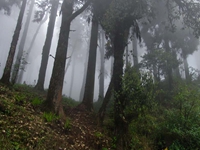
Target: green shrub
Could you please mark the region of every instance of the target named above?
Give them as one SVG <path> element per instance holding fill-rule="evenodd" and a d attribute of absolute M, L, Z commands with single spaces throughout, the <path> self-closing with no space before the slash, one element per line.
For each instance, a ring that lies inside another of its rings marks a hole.
<path fill-rule="evenodd" d="M 165 132 L 160 134 L 162 134 L 169 139 L 170 139 L 171 144 L 170 149 L 174 150 L 179 149 L 183 150 L 185 149 L 190 150 L 199 149 L 200 145 L 200 120 L 199 116 L 200 112 L 200 94 L 199 89 L 196 85 L 192 84 L 187 84 L 183 82 L 182 83 L 178 83 L 174 89 L 173 99 L 169 102 L 170 104 L 170 108 L 166 110 L 165 111 L 165 121 L 161 130 Z"/>
<path fill-rule="evenodd" d="M 37 97 L 35 97 L 31 102 L 32 105 L 34 106 L 38 106 L 42 104 L 42 100 Z"/>
<path fill-rule="evenodd" d="M 65 122 L 64 127 L 66 129 L 70 129 L 71 127 L 71 122 L 70 118 L 67 118 Z"/>
<path fill-rule="evenodd" d="M 21 93 L 16 93 L 18 94 L 14 95 L 15 101 L 17 104 L 24 104 L 27 98 L 25 94 Z"/>
<path fill-rule="evenodd" d="M 175 141 L 174 141 L 169 148 L 171 150 L 186 150 L 179 142 Z"/>
<path fill-rule="evenodd" d="M 62 102 L 63 100 L 63 105 L 66 105 L 70 107 L 74 107 L 78 105 L 79 104 L 81 103 L 79 102 L 74 100 L 74 99 L 64 96 L 63 95 Z"/>
<path fill-rule="evenodd" d="M 50 113 L 45 112 L 44 111 L 43 116 L 45 120 L 45 121 L 50 122 L 52 122 L 60 118 L 54 114 L 55 113 L 49 112 Z"/>
<path fill-rule="evenodd" d="M 103 136 L 104 135 L 100 132 L 95 132 L 95 134 L 94 135 L 98 138 L 102 138 Z"/>
<path fill-rule="evenodd" d="M 127 69 L 123 78 L 123 93 L 125 100 L 125 114 L 127 117 L 128 119 L 130 116 L 130 122 L 134 119 L 138 117 L 140 115 L 144 115 L 149 113 L 155 109 L 157 104 L 155 101 L 156 93 L 156 86 L 153 81 L 152 77 L 150 73 L 139 73 L 133 68 L 127 68 Z"/>

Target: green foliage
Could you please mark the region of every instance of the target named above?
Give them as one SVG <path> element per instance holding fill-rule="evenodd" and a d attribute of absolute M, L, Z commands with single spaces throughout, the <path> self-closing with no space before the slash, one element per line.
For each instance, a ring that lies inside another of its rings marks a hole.
<path fill-rule="evenodd" d="M 63 105 L 69 106 L 70 107 L 74 107 L 78 105 L 79 104 L 81 103 L 79 102 L 74 100 L 74 99 L 64 96 L 63 95 L 62 101 L 63 99 Z"/>
<path fill-rule="evenodd" d="M 188 150 L 184 148 L 179 142 L 175 141 L 176 142 L 173 142 L 169 148 L 171 150 Z"/>
<path fill-rule="evenodd" d="M 115 0 L 117 1 L 112 1 L 103 18 L 102 23 L 103 27 L 107 33 L 115 33 L 115 32 L 117 28 L 121 28 L 125 29 L 128 28 L 128 30 L 131 26 L 132 25 L 136 27 L 137 22 L 132 21 L 141 18 L 141 16 L 149 13 L 150 15 L 151 11 L 151 10 L 148 5 L 146 0 L 140 0 L 140 2 L 136 1 L 128 0 Z"/>
<path fill-rule="evenodd" d="M 195 83 L 200 85 L 200 79 L 199 81 L 200 77 L 200 70 L 196 69 L 192 67 L 189 67 L 189 73 L 191 81 L 193 81 Z"/>
<path fill-rule="evenodd" d="M 64 128 L 68 130 L 71 128 L 71 122 L 70 118 L 67 118 L 64 125 Z"/>
<path fill-rule="evenodd" d="M 187 84 L 183 82 L 181 83 L 177 83 L 177 84 L 174 90 L 173 98 L 170 102 L 170 108 L 165 110 L 165 118 L 163 126 L 161 128 L 162 131 L 164 131 L 163 136 L 164 137 L 168 139 L 167 142 L 171 143 L 171 149 L 175 149 L 173 150 L 180 149 L 184 149 L 191 150 L 198 149 L 200 146 L 200 120 L 199 116 L 200 112 L 200 95 L 199 88 L 194 84 Z"/>
<path fill-rule="evenodd" d="M 102 138 L 104 135 L 100 132 L 95 132 L 94 135 L 98 138 Z"/>
<path fill-rule="evenodd" d="M 117 137 L 115 136 L 113 136 L 111 145 L 112 149 L 116 149 L 117 147 Z"/>
<path fill-rule="evenodd" d="M 125 71 L 125 73 L 123 77 L 123 85 L 121 94 L 123 95 L 124 100 L 124 104 L 120 104 L 125 106 L 124 107 L 124 112 L 123 110 L 124 116 L 120 117 L 123 117 L 128 126 L 128 132 L 124 138 L 126 142 L 127 147 L 122 147 L 125 149 L 139 149 L 141 150 L 146 148 L 144 147 L 150 147 L 150 146 L 153 142 L 153 138 L 150 140 L 148 140 L 148 137 L 154 133 L 155 129 L 155 128 L 157 128 L 156 118 L 152 114 L 156 113 L 157 105 L 155 98 L 157 94 L 156 89 L 156 84 L 154 84 L 151 74 L 147 72 L 145 73 L 138 73 L 138 72 L 135 68 L 128 66 Z M 116 140 L 113 140 L 113 147 L 114 146 L 118 145 L 114 141 Z"/>
<path fill-rule="evenodd" d="M 1 82 L 0 85 L 0 94 L 2 94 L 9 93 L 10 89 L 8 87 L 4 86 L 1 85 Z"/>
<path fill-rule="evenodd" d="M 94 111 L 97 112 L 98 112 L 102 105 L 102 102 L 104 101 L 100 100 L 101 101 L 98 100 L 93 103 Z"/>
<path fill-rule="evenodd" d="M 22 150 L 20 148 L 20 144 L 17 142 L 12 142 L 13 147 L 14 145 L 14 150 Z"/>
<path fill-rule="evenodd" d="M 17 104 L 24 104 L 27 98 L 25 94 L 21 93 L 18 93 L 14 95 L 15 100 Z"/>
<path fill-rule="evenodd" d="M 150 73 L 141 73 L 139 74 L 134 68 L 128 67 L 123 78 L 123 94 L 125 99 L 126 104 L 124 105 L 126 106 L 125 110 L 125 114 L 128 118 L 131 117 L 130 120 L 131 121 L 141 115 L 145 115 L 146 114 L 152 110 L 156 107 L 156 104 L 154 100 L 156 95 L 156 93 L 155 89 L 156 85 L 153 82 L 153 81 L 152 77 Z"/>
<path fill-rule="evenodd" d="M 143 59 L 140 64 L 143 67 L 151 71 L 151 72 L 156 71 L 157 74 L 153 74 L 158 78 L 160 78 L 161 75 L 167 75 L 167 73 L 168 69 L 173 68 L 177 68 L 180 63 L 181 62 L 177 60 L 176 56 L 169 52 L 167 52 L 163 49 L 157 49 L 152 51 L 151 51 L 147 53 L 142 57 Z"/>
<path fill-rule="evenodd" d="M 44 119 L 48 122 L 52 122 L 59 119 L 59 117 L 54 114 L 55 113 L 49 112 L 50 113 L 44 112 L 43 115 Z"/>
<path fill-rule="evenodd" d="M 38 106 L 42 104 L 42 100 L 37 97 L 35 97 L 31 102 L 32 105 L 34 106 Z"/>

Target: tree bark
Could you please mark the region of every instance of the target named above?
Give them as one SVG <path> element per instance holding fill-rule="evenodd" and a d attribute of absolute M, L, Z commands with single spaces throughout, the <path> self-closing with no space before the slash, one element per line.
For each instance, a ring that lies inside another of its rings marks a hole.
<path fill-rule="evenodd" d="M 81 102 L 83 99 L 85 88 L 86 79 L 87 67 L 88 59 L 89 55 L 88 57 L 89 54 L 89 52 L 86 57 L 86 60 L 84 64 L 84 69 L 83 80 L 80 93 L 79 101 Z"/>
<path fill-rule="evenodd" d="M 173 73 L 174 75 L 177 79 L 181 79 L 181 75 L 179 69 L 179 65 L 177 65 L 177 67 L 173 69 Z M 177 59 L 177 52 L 174 50 L 172 53 L 172 55 L 176 57 Z"/>
<path fill-rule="evenodd" d="M 172 89 L 173 79 L 172 72 L 173 74 L 172 70 L 172 67 L 170 66 L 168 66 L 167 70 L 168 84 L 168 90 L 171 91 Z M 165 41 L 165 46 L 164 44 L 166 51 L 171 52 L 169 45 L 169 40 L 167 39 L 163 40 Z M 169 63 L 168 61 L 167 63 Z"/>
<path fill-rule="evenodd" d="M 110 57 L 111 61 L 111 66 L 110 75 L 111 79 L 113 75 L 113 69 L 114 61 L 114 57 L 112 56 Z"/>
<path fill-rule="evenodd" d="M 183 60 L 184 64 L 185 74 L 186 80 L 189 80 L 190 79 L 189 76 L 190 78 L 189 73 L 189 69 L 187 59 L 185 59 Z"/>
<path fill-rule="evenodd" d="M 28 14 L 26 20 L 24 27 L 24 28 L 21 40 L 20 41 L 19 48 L 16 59 L 14 66 L 13 72 L 12 75 L 12 84 L 15 84 L 16 82 L 16 78 L 17 80 L 18 73 L 21 68 L 22 64 L 21 66 L 21 62 L 23 64 L 22 55 L 23 57 L 24 48 L 26 40 L 26 38 L 27 36 L 30 23 L 33 10 L 35 2 L 35 0 L 32 0 L 30 5 L 29 8 Z M 23 68 L 22 69 L 23 71 Z"/>
<path fill-rule="evenodd" d="M 71 78 L 70 89 L 69 94 L 70 99 L 71 98 L 73 86 L 74 80 L 75 64 L 75 61 L 72 62 L 72 67 Z"/>
<path fill-rule="evenodd" d="M 187 56 L 184 52 L 185 51 L 182 51 L 183 59 L 184 68 L 185 72 L 185 77 L 188 82 L 190 80 L 189 69 L 188 65 Z"/>
<path fill-rule="evenodd" d="M 129 30 L 122 32 L 120 32 L 120 29 L 116 31 L 114 39 L 114 58 L 113 75 L 113 79 L 114 97 L 114 116 L 115 130 L 115 134 L 118 136 L 122 134 L 122 130 L 128 129 L 126 127 L 126 125 L 124 112 L 125 106 L 125 104 L 122 92 L 122 85 L 123 67 L 123 56 L 126 43 L 128 36 Z"/>
<path fill-rule="evenodd" d="M 48 62 L 49 54 L 51 46 L 51 44 L 53 36 L 54 29 L 56 17 L 57 15 L 57 11 L 59 3 L 59 1 L 58 0 L 54 0 L 53 2 L 52 0 L 51 12 L 48 26 L 46 38 L 45 43 L 43 48 L 41 64 L 39 72 L 38 80 L 36 85 L 35 88 L 39 90 L 44 90 L 44 86 L 46 71 Z"/>
<path fill-rule="evenodd" d="M 63 110 L 61 102 L 62 96 L 62 92 L 64 77 L 65 66 L 67 53 L 68 45 L 68 41 L 70 29 L 70 24 L 71 22 L 68 18 L 72 15 L 73 9 L 73 3 L 65 0 L 63 3 L 62 10 L 62 19 L 60 32 L 57 49 L 54 64 L 52 74 L 50 81 L 49 89 L 47 94 L 47 98 L 45 102 L 47 110 L 48 109 L 49 109 L 59 115 L 63 116 Z"/>
<path fill-rule="evenodd" d="M 106 111 L 107 106 L 110 100 L 112 95 L 113 83 L 113 77 L 111 80 L 108 88 L 104 99 L 103 98 L 103 102 L 98 112 L 98 125 L 102 126 L 103 124 L 104 119 Z"/>
<path fill-rule="evenodd" d="M 12 67 L 14 57 L 16 49 L 16 48 L 18 41 L 21 29 L 22 23 L 23 18 L 26 5 L 27 1 L 28 0 L 23 0 L 19 15 L 17 23 L 13 37 L 11 44 L 10 49 L 7 60 L 3 75 L 1 79 L 1 82 L 5 84 L 10 84 L 11 69 Z"/>
<path fill-rule="evenodd" d="M 83 99 L 85 89 L 86 77 L 87 70 L 87 66 L 89 55 L 89 50 L 88 52 L 87 50 L 86 55 L 85 61 L 86 60 L 84 63 L 84 69 L 83 76 L 83 80 L 80 93 L 79 101 L 81 102 Z M 88 51 L 89 49 L 90 43 L 89 42 L 90 38 L 89 37 L 86 41 L 88 49 L 87 47 Z"/>
<path fill-rule="evenodd" d="M 62 19 L 60 32 L 57 49 L 54 63 L 52 75 L 50 81 L 49 89 L 47 94 L 47 98 L 45 102 L 44 103 L 45 108 L 46 106 L 46 110 L 55 112 L 56 114 L 60 115 L 61 119 L 65 117 L 61 101 L 62 97 L 62 91 L 64 78 L 66 59 L 68 47 L 68 44 L 70 28 L 71 21 L 81 13 L 87 8 L 91 1 L 92 0 L 87 1 L 80 9 L 73 13 L 73 11 L 74 1 L 68 0 L 64 0 L 62 6 Z"/>
<path fill-rule="evenodd" d="M 94 88 L 95 76 L 96 58 L 97 47 L 98 33 L 98 22 L 95 17 L 96 16 L 93 16 L 92 23 L 91 35 L 90 44 L 89 53 L 88 66 L 87 70 L 86 81 L 84 95 L 83 100 L 81 104 L 85 105 L 87 110 L 91 111 L 93 108 L 93 104 Z"/>
<path fill-rule="evenodd" d="M 128 57 L 129 53 L 128 55 L 129 48 L 128 50 L 128 44 L 125 49 L 125 64 L 127 69 L 128 65 Z"/>
<path fill-rule="evenodd" d="M 137 39 L 135 35 L 134 38 L 132 42 L 133 50 L 133 62 L 135 67 L 138 67 L 138 57 L 137 44 Z"/>

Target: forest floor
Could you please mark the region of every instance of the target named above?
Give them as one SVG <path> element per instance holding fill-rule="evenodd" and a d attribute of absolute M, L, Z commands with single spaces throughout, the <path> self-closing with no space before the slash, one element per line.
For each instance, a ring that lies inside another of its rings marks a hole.
<path fill-rule="evenodd" d="M 104 128 L 97 126 L 96 121 L 96 114 L 93 112 L 88 112 L 82 107 L 76 107 L 72 108 L 70 105 L 73 101 L 65 101 L 65 110 L 67 117 L 66 121 L 62 122 L 59 117 L 52 113 L 46 113 L 41 110 L 41 103 L 45 97 L 45 93 L 41 92 L 39 93 L 32 88 L 27 86 L 17 85 L 19 86 L 9 87 L 0 84 L 0 146 L 1 150 L 23 150 L 27 149 L 29 150 L 33 149 L 40 150 L 107 150 L 112 149 L 112 138 L 109 138 L 108 133 Z"/>

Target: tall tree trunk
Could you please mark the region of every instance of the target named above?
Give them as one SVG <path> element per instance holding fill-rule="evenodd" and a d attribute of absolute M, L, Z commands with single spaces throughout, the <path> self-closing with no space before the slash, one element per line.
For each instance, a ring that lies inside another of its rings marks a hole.
<path fill-rule="evenodd" d="M 104 32 L 101 28 L 100 35 L 100 46 L 99 51 L 100 49 L 100 60 L 101 64 L 100 68 L 99 83 L 99 97 L 98 101 L 102 101 L 104 97 L 104 73 L 105 75 L 104 71 L 105 69 L 104 64 L 105 60 L 104 62 L 104 57 L 105 43 Z"/>
<path fill-rule="evenodd" d="M 127 44 L 125 51 L 125 64 L 127 69 L 128 65 L 128 56 L 129 54 L 128 53 L 129 49 L 128 51 L 128 46 Z"/>
<path fill-rule="evenodd" d="M 53 38 L 53 34 L 55 23 L 56 18 L 57 14 L 57 10 L 58 8 L 59 2 L 58 0 L 54 0 L 53 2 L 52 0 L 51 12 L 48 26 L 46 38 L 45 43 L 43 48 L 41 64 L 39 72 L 38 80 L 36 85 L 35 88 L 39 90 L 44 90 L 44 86 L 46 71 L 48 62 L 49 54 L 51 46 L 52 38 Z"/>
<path fill-rule="evenodd" d="M 94 88 L 95 76 L 96 58 L 97 47 L 98 33 L 98 22 L 95 17 L 96 16 L 93 16 L 92 23 L 91 35 L 90 44 L 89 53 L 88 66 L 87 70 L 86 81 L 84 95 L 83 99 L 82 104 L 86 106 L 87 109 L 91 111 L 93 108 L 93 104 Z"/>
<path fill-rule="evenodd" d="M 69 59 L 65 68 L 65 75 L 71 63 L 73 54 L 75 51 L 77 43 L 77 41 L 76 41 L 73 47 L 71 55 L 68 57 L 66 58 Z"/>
<path fill-rule="evenodd" d="M 111 66 L 110 75 L 111 79 L 113 75 L 113 69 L 114 61 L 114 57 L 112 56 L 110 57 L 111 61 Z"/>
<path fill-rule="evenodd" d="M 32 49 L 33 45 L 38 34 L 41 27 L 46 21 L 48 18 L 48 14 L 47 12 L 44 18 L 40 23 L 36 30 L 34 35 L 33 36 L 32 41 L 31 39 L 31 43 L 27 51 L 26 50 L 26 55 L 24 60 L 26 61 L 24 62 L 28 62 L 28 58 Z M 22 79 L 23 79 L 24 72 L 26 69 L 26 63 L 22 63 L 24 64 L 21 64 L 21 68 L 23 68 L 23 70 L 20 70 L 19 73 L 17 81 L 17 83 L 22 83 Z"/>
<path fill-rule="evenodd" d="M 168 84 L 168 88 L 170 92 L 172 89 L 173 79 L 172 75 L 173 71 L 172 73 L 172 67 L 168 67 L 167 70 Z M 169 40 L 167 39 L 163 40 L 165 41 L 165 46 L 164 44 L 166 51 L 171 53 L 171 51 L 169 45 Z M 169 63 L 171 62 L 166 62 Z"/>
<path fill-rule="evenodd" d="M 98 112 L 98 125 L 101 125 L 99 126 L 103 125 L 103 123 L 106 111 L 107 106 L 112 96 L 113 90 L 113 69 L 114 59 L 111 55 L 110 60 L 111 58 L 111 70 L 110 74 L 111 78 L 110 83 L 105 96 L 103 100 L 103 102 Z"/>
<path fill-rule="evenodd" d="M 137 39 L 135 35 L 134 38 L 132 42 L 133 52 L 133 60 L 134 66 L 136 69 L 140 69 L 138 67 L 138 57 L 137 44 Z"/>
<path fill-rule="evenodd" d="M 188 82 L 190 79 L 189 70 L 187 58 L 187 56 L 184 52 L 186 51 L 182 51 L 183 59 L 184 68 L 185 72 L 185 77 Z"/>
<path fill-rule="evenodd" d="M 18 43 L 18 39 L 19 37 L 22 24 L 22 22 L 23 18 L 26 5 L 27 1 L 28 0 L 23 0 L 19 15 L 17 23 L 13 37 L 11 44 L 10 49 L 7 60 L 3 75 L 1 79 L 1 82 L 5 84 L 10 84 L 10 82 L 11 70 L 12 66 L 15 53 L 17 44 Z"/>
<path fill-rule="evenodd" d="M 85 89 L 86 77 L 87 70 L 87 66 L 89 54 L 89 52 L 86 57 L 86 60 L 84 64 L 84 69 L 83 80 L 80 93 L 79 101 L 81 102 L 83 99 Z"/>
<path fill-rule="evenodd" d="M 47 98 L 45 102 L 46 107 L 52 111 L 59 115 L 64 116 L 61 102 L 62 96 L 62 92 L 64 76 L 65 66 L 67 53 L 68 45 L 68 41 L 70 29 L 70 22 L 67 17 L 71 16 L 72 15 L 73 7 L 73 3 L 67 2 L 66 0 L 63 2 L 62 11 L 62 19 L 60 32 L 57 49 L 54 64 L 52 74 L 50 81 L 49 89 L 47 94 Z"/>
<path fill-rule="evenodd" d="M 61 116 L 62 119 L 65 116 L 63 112 L 63 109 L 61 101 L 62 97 L 62 92 L 64 77 L 65 68 L 67 52 L 68 48 L 68 44 L 70 28 L 71 21 L 81 13 L 87 8 L 91 1 L 92 0 L 88 0 L 80 9 L 73 13 L 73 8 L 74 4 L 73 1 L 69 0 L 64 0 L 62 6 L 62 20 L 61 25 L 60 32 L 56 54 L 53 68 L 52 75 L 50 81 L 49 89 L 47 94 L 47 98 L 44 104 L 45 107 L 46 105 L 46 109 L 52 111 Z"/>
<path fill-rule="evenodd" d="M 159 67 L 158 69 L 154 63 L 153 65 L 153 74 L 155 82 L 160 82 L 160 78 Z M 151 53 L 151 52 L 150 51 L 150 53 Z"/>
<path fill-rule="evenodd" d="M 15 84 L 16 82 L 17 77 L 19 70 L 20 68 L 21 70 L 21 63 L 24 63 L 22 59 L 23 54 L 24 50 L 24 48 L 25 44 L 28 31 L 30 23 L 33 10 L 34 6 L 35 0 L 31 0 L 31 4 L 30 4 L 28 13 L 24 27 L 24 28 L 21 40 L 20 41 L 19 48 L 16 59 L 14 66 L 14 68 L 12 74 L 12 84 Z"/>
<path fill-rule="evenodd" d="M 179 69 L 179 64 L 174 70 L 173 68 L 173 72 L 174 76 L 178 79 L 181 79 L 181 75 Z M 172 55 L 176 57 L 177 59 L 177 55 L 176 51 L 179 51 L 177 50 L 175 51 L 175 49 L 172 53 Z"/>
<path fill-rule="evenodd" d="M 98 112 L 98 125 L 102 126 L 103 124 L 104 119 L 106 111 L 107 106 L 110 100 L 112 95 L 113 83 L 113 77 L 111 80 L 108 88 L 104 99 L 103 98 L 103 102 Z"/>
<path fill-rule="evenodd" d="M 86 55 L 84 65 L 83 80 L 81 87 L 81 88 L 79 99 L 80 103 L 83 99 L 85 88 L 86 79 L 87 67 L 89 55 L 90 40 L 91 32 L 90 34 L 88 30 L 87 29 L 86 34 L 88 38 L 86 40 L 85 38 L 86 45 L 87 43 L 87 47 L 86 50 L 87 48 Z"/>
<path fill-rule="evenodd" d="M 129 30 L 122 32 L 119 31 L 121 30 L 117 30 L 115 34 L 114 41 L 113 40 L 114 46 L 114 57 L 113 76 L 113 83 L 114 93 L 114 120 L 116 129 L 115 132 L 116 136 L 123 135 L 123 132 L 126 133 L 126 131 L 122 131 L 127 129 L 125 120 L 124 115 L 125 104 L 124 99 L 122 93 L 122 85 L 123 67 L 123 56 L 126 43 L 128 36 Z"/>
<path fill-rule="evenodd" d="M 189 69 L 188 65 L 187 58 L 184 58 L 183 62 L 184 62 L 185 76 L 187 81 L 188 80 L 190 79 L 189 73 Z"/>
<path fill-rule="evenodd" d="M 26 42 L 26 38 L 28 33 L 28 29 L 30 24 L 32 14 L 34 5 L 35 4 L 35 0 L 32 0 L 29 8 L 28 14 L 26 20 L 26 22 L 24 26 L 24 30 L 22 36 L 22 37 L 19 44 L 19 48 L 16 59 L 13 70 L 12 75 L 12 81 L 11 79 L 12 84 L 15 84 L 16 82 L 17 76 L 20 68 L 21 69 L 23 70 L 23 68 L 21 68 L 21 63 L 24 63 L 22 59 L 23 54 L 24 50 L 25 42 Z"/>
<path fill-rule="evenodd" d="M 72 51 L 72 53 L 69 59 L 65 68 L 65 74 L 66 74 L 68 69 L 70 65 L 72 60 L 72 56 L 74 51 Z"/>
<path fill-rule="evenodd" d="M 73 86 L 74 80 L 75 66 L 75 59 L 72 63 L 72 67 L 71 78 L 70 89 L 69 93 L 69 97 L 71 97 L 72 93 Z"/>

